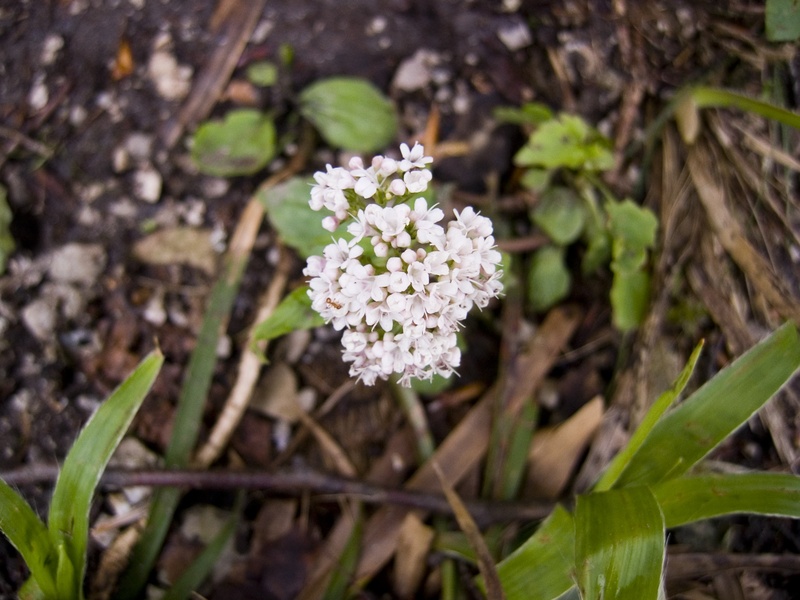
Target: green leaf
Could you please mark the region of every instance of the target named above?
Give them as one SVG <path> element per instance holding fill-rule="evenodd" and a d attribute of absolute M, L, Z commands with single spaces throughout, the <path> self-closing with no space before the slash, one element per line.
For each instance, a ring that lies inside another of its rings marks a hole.
<path fill-rule="evenodd" d="M 164 595 L 162 600 L 183 600 L 193 596 L 192 592 L 208 577 L 223 551 L 235 532 L 244 503 L 245 496 L 244 492 L 240 492 L 237 497 L 236 503 L 230 516 L 220 530 L 206 547 L 189 566 Z"/>
<path fill-rule="evenodd" d="M 578 116 L 563 114 L 540 125 L 529 138 L 528 143 L 514 156 L 514 163 L 519 166 L 536 166 L 548 168 L 558 168 L 563 167 L 590 171 L 607 170 L 614 166 L 614 160 L 611 142 L 590 126 Z"/>
<path fill-rule="evenodd" d="M 673 405 L 685 388 L 693 373 L 705 342 L 701 341 L 694 350 L 685 366 L 672 386 L 660 395 L 647 412 L 639 425 L 633 433 L 628 443 L 613 459 L 594 487 L 593 491 L 605 491 L 611 488 L 619 476 L 642 445 L 649 434 L 669 407 Z"/>
<path fill-rule="evenodd" d="M 647 249 L 654 247 L 658 222 L 657 218 L 653 212 L 645 207 L 639 206 L 631 200 L 627 199 L 621 202 L 609 202 L 605 208 L 608 215 L 608 224 L 610 232 L 613 238 L 622 242 L 624 248 Z"/>
<path fill-rule="evenodd" d="M 200 126 L 194 136 L 191 154 L 192 158 L 200 171 L 209 175 L 225 177 L 252 174 L 262 169 L 273 157 L 276 151 L 276 132 L 271 118 L 254 109 L 239 109 L 228 112 L 223 121 L 209 121 Z"/>
<path fill-rule="evenodd" d="M 551 514 L 528 540 L 514 552 L 497 565 L 497 571 L 508 600 L 551 600 L 563 594 L 574 586 L 575 552 L 575 539 L 573 517 L 559 504 Z"/>
<path fill-rule="evenodd" d="M 691 476 L 668 480 L 654 486 L 652 490 L 663 512 L 667 527 L 676 527 L 697 521 L 731 514 L 744 513 L 783 517 L 800 518 L 800 477 L 790 474 L 761 473 Z"/>
<path fill-rule="evenodd" d="M 336 77 L 323 80 L 309 86 L 300 95 L 300 111 L 318 130 L 327 143 L 335 147 L 356 152 L 371 152 L 382 149 L 396 137 L 397 119 L 393 103 L 370 83 L 364 79 L 345 77 Z"/>
<path fill-rule="evenodd" d="M 525 169 L 520 179 L 520 185 L 529 190 L 540 193 L 546 190 L 550 183 L 553 174 L 552 170 L 540 168 L 533 167 Z"/>
<path fill-rule="evenodd" d="M 654 600 L 658 597 L 665 552 L 665 539 L 664 520 L 658 504 L 651 491 L 644 486 L 619 490 L 593 493 L 578 497 L 575 511 L 576 561 L 579 588 L 583 599 Z"/>
<path fill-rule="evenodd" d="M 335 567 L 331 571 L 331 577 L 324 592 L 323 600 L 338 600 L 349 597 L 347 592 L 353 581 L 361 551 L 361 544 L 364 525 L 363 509 L 360 503 L 350 507 L 356 512 L 351 516 L 354 521 L 352 531 Z"/>
<path fill-rule="evenodd" d="M 794 41 L 800 39 L 800 4 L 795 0 L 767 0 L 765 10 L 765 21 L 766 35 L 768 40 L 774 42 L 783 42 Z"/>
<path fill-rule="evenodd" d="M 107 463 L 129 426 L 137 411 L 156 378 L 164 359 L 160 351 L 154 351 L 142 361 L 133 374 L 129 376 L 95 412 L 81 432 L 66 457 L 56 483 L 49 511 L 48 526 L 53 547 L 64 552 L 58 567 L 60 592 L 70 593 L 60 586 L 62 577 L 71 577 L 64 569 L 73 569 L 72 580 L 78 589 L 73 589 L 75 599 L 79 597 L 84 573 L 89 529 L 89 511 L 96 486 Z M 69 567 L 63 562 L 65 558 L 71 562 Z"/>
<path fill-rule="evenodd" d="M 775 120 L 785 125 L 800 129 L 800 114 L 772 104 L 751 98 L 741 94 L 722 89 L 700 86 L 688 89 L 685 93 L 690 94 L 698 108 L 720 107 L 732 107 L 759 115 L 765 118 Z"/>
<path fill-rule="evenodd" d="M 293 178 L 266 191 L 259 192 L 258 198 L 264 205 L 270 222 L 277 231 L 284 243 L 293 248 L 303 257 L 322 254 L 324 247 L 332 242 L 333 234 L 323 228 L 321 223 L 324 215 L 311 209 L 309 205 L 310 191 L 313 181 L 302 178 Z"/>
<path fill-rule="evenodd" d="M 583 230 L 587 215 L 584 203 L 572 189 L 564 187 L 550 187 L 543 194 L 532 210 L 532 219 L 556 244 L 567 245 L 576 240 Z"/>
<path fill-rule="evenodd" d="M 646 315 L 650 297 L 650 275 L 643 271 L 634 271 L 632 272 L 615 272 L 613 277 L 610 298 L 612 309 L 612 319 L 615 327 L 624 332 L 634 329 L 642 323 Z"/>
<path fill-rule="evenodd" d="M 254 334 L 254 342 L 268 341 L 296 330 L 308 329 L 324 325 L 324 319 L 315 311 L 311 307 L 311 300 L 308 294 L 308 286 L 303 286 L 294 290 L 284 298 L 269 318 L 257 325 Z"/>
<path fill-rule="evenodd" d="M 492 112 L 495 119 L 501 122 L 519 125 L 538 125 L 552 119 L 554 115 L 551 109 L 544 104 L 531 102 L 523 104 L 520 108 L 506 106 L 498 107 Z"/>
<path fill-rule="evenodd" d="M 15 243 L 10 231 L 10 224 L 12 220 L 12 213 L 7 201 L 5 188 L 0 184 L 0 276 L 5 272 L 8 259 L 15 247 Z"/>
<path fill-rule="evenodd" d="M 55 572 L 57 563 L 57 557 L 46 527 L 23 498 L 8 485 L 4 480 L 0 479 L 0 530 L 23 557 L 38 588 L 49 598 L 56 598 Z"/>
<path fill-rule="evenodd" d="M 278 78 L 278 68 L 274 63 L 267 61 L 261 61 L 249 65 L 246 72 L 248 79 L 255 85 L 265 87 L 269 87 L 275 84 Z"/>
<path fill-rule="evenodd" d="M 791 323 L 787 323 L 723 370 L 689 397 L 686 401 L 665 415 L 656 425 L 617 481 L 616 487 L 644 484 L 653 484 L 682 475 L 744 423 L 784 385 L 800 366 L 800 342 L 797 331 Z"/>
<path fill-rule="evenodd" d="M 541 311 L 548 309 L 568 295 L 571 283 L 571 275 L 564 261 L 564 251 L 562 247 L 546 246 L 535 251 L 532 257 L 528 277 L 528 298 L 534 310 Z"/>

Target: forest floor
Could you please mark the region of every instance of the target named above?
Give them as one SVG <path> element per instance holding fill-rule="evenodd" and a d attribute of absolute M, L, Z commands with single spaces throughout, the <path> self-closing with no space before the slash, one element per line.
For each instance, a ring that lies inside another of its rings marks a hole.
<path fill-rule="evenodd" d="M 188 142 L 198 124 L 236 107 L 255 107 L 277 114 L 279 135 L 287 135 L 300 89 L 323 78 L 344 74 L 368 79 L 394 101 L 399 117 L 399 143 L 423 140 L 436 158 L 433 175 L 448 208 L 472 204 L 495 216 L 498 244 L 524 265 L 543 237 L 528 215 L 537 197 L 521 188 L 512 158 L 526 140 L 519 127 L 497 120 L 495 109 L 535 102 L 582 117 L 613 141 L 615 165 L 601 176 L 617 198 L 630 198 L 654 211 L 660 226 L 649 264 L 652 277 L 649 309 L 638 331 L 622 335 L 612 323 L 609 270 L 583 275 L 577 245 L 568 252 L 573 284 L 567 298 L 543 313 L 510 296 L 470 321 L 460 380 L 424 401 L 436 443 L 446 441 L 497 382 L 516 376 L 509 368 L 508 341 L 525 334 L 543 343 L 533 393 L 539 409 L 531 467 L 518 500 L 534 503 L 568 499 L 589 485 L 653 399 L 671 384 L 699 340 L 706 339 L 695 387 L 785 321 L 800 316 L 800 216 L 797 192 L 797 136 L 781 142 L 779 130 L 754 116 L 729 110 L 705 112 L 693 152 L 670 120 L 654 134 L 649 128 L 679 88 L 701 82 L 784 103 L 796 112 L 800 98 L 800 50 L 765 40 L 763 2 L 580 0 L 379 0 L 194 0 L 3 0 L 0 4 L 0 184 L 7 195 L 15 248 L 0 279 L 0 472 L 23 474 L 16 485 L 37 510 L 45 514 L 52 481 L 24 482 L 24 475 L 62 461 L 82 424 L 157 342 L 167 361 L 130 431 L 128 467 L 152 468 L 168 446 L 177 399 L 220 261 L 248 201 L 266 177 L 285 168 L 297 143 L 257 175 L 225 179 L 200 173 L 190 159 Z M 352 505 L 333 490 L 343 472 L 387 488 L 398 489 L 416 464 L 406 421 L 387 386 L 353 385 L 341 360 L 338 335 L 323 328 L 290 335 L 271 345 L 256 395 L 311 398 L 311 418 L 286 425 L 263 398 L 248 409 L 215 469 L 281 472 L 288 467 L 331 476 L 291 489 L 249 491 L 234 546 L 202 592 L 206 598 L 295 598 L 307 584 L 328 536 Z M 800 528 L 790 520 L 735 517 L 677 530 L 670 536 L 670 553 L 705 557 L 698 571 L 676 559 L 667 579 L 671 598 L 790 598 L 800 573 L 773 570 L 763 556 L 800 553 Z M 303 261 L 282 246 L 266 219 L 257 236 L 223 342 L 204 414 L 201 442 L 213 426 L 231 388 L 264 292 L 281 276 L 287 291 L 302 283 Z M 800 388 L 797 381 L 712 455 L 720 463 L 781 472 L 800 468 Z M 177 578 L 233 504 L 231 489 L 189 491 L 181 503 L 152 583 Z M 390 563 L 397 548 L 365 535 L 363 553 L 377 558 L 362 597 L 437 597 L 437 550 Z M 726 193 L 729 215 L 780 284 L 781 299 L 722 237 L 687 165 L 698 150 Z M 139 519 L 145 490 L 133 494 L 105 484 L 96 503 L 89 582 L 98 580 L 114 536 Z M 28 574 L 18 553 L 0 536 L 0 598 L 11 597 Z M 292 50 L 290 66 L 270 88 L 256 87 L 244 76 L 249 65 L 263 61 L 279 62 L 286 47 Z M 457 490 L 467 500 L 480 496 L 480 445 Z M 303 175 L 342 158 L 319 140 L 303 160 Z M 192 232 L 189 238 L 165 237 L 170 247 L 144 250 L 140 242 L 155 232 Z M 506 517 L 517 530 L 530 531 L 529 521 Z M 750 557 L 731 570 L 727 553 Z M 474 572 L 465 566 L 460 576 L 468 584 Z M 418 567 L 420 578 L 400 576 Z M 98 582 L 94 598 L 108 591 Z"/>

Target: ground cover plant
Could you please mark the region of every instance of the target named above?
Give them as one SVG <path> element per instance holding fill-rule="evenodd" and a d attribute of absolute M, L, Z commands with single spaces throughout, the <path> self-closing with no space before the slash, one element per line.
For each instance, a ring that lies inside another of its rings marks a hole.
<path fill-rule="evenodd" d="M 0 437 L 0 540 L 0 594 L 30 598 L 343 597 L 543 598 L 790 597 L 798 574 L 797 371 L 800 361 L 796 265 L 798 140 L 795 7 L 778 1 L 720 9 L 710 4 L 574 6 L 434 2 L 429 6 L 362 7 L 250 2 L 175 3 L 86 4 L 75 1 L 52 7 L 24 6 L 0 11 L 0 41 L 4 46 L 0 179 Z"/>

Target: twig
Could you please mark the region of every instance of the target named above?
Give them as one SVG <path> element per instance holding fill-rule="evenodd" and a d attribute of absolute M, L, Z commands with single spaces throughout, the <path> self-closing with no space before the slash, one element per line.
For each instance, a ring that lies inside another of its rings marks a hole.
<path fill-rule="evenodd" d="M 370 504 L 403 506 L 452 516 L 452 510 L 445 497 L 429 493 L 390 488 L 353 479 L 335 476 L 308 469 L 273 472 L 253 471 L 234 471 L 179 469 L 163 470 L 118 470 L 110 469 L 105 472 L 101 480 L 101 485 L 115 487 L 134 487 L 139 486 L 226 490 L 231 489 L 262 490 L 280 494 L 295 495 L 310 493 L 321 495 L 348 495 Z M 547 516 L 554 506 L 552 502 L 489 502 L 477 500 L 464 500 L 469 512 L 482 527 L 493 523 L 541 519 Z M 1 478 L 10 485 L 19 487 L 54 482 L 58 473 L 58 467 L 38 465 L 0 474 Z"/>

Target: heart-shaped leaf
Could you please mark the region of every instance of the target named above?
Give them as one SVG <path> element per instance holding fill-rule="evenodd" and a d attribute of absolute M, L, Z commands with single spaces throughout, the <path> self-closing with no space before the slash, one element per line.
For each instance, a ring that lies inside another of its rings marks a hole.
<path fill-rule="evenodd" d="M 200 126 L 195 134 L 192 149 L 192 157 L 199 170 L 207 174 L 221 177 L 253 174 L 263 168 L 275 155 L 276 135 L 272 119 L 255 109 L 241 109 L 229 112 L 222 121 L 209 121 Z"/>

